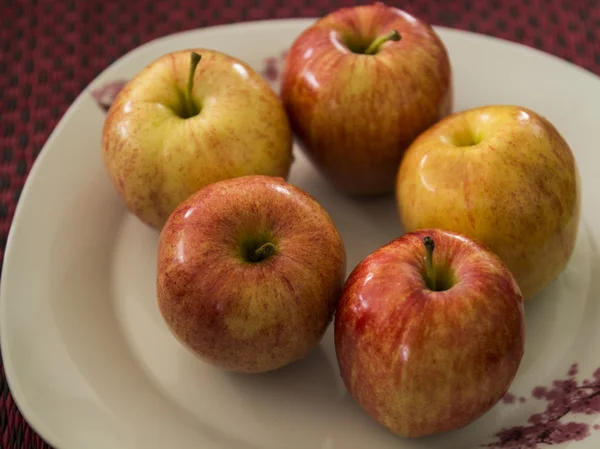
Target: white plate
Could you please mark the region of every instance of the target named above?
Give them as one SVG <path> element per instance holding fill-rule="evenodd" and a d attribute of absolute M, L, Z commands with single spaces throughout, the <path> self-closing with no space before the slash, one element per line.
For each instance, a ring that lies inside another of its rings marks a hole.
<path fill-rule="evenodd" d="M 171 337 L 156 308 L 154 284 L 157 235 L 125 211 L 101 165 L 100 140 L 104 114 L 90 92 L 116 80 L 130 78 L 151 60 L 168 51 L 195 46 L 209 46 L 242 58 L 259 70 L 276 73 L 282 53 L 312 20 L 287 20 L 233 25 L 178 34 L 152 42 L 128 54 L 105 71 L 78 98 L 52 134 L 31 172 L 16 212 L 6 252 L 1 291 L 1 339 L 5 368 L 13 395 L 26 418 L 45 439 L 60 449 L 179 448 L 343 449 L 388 448 L 469 448 L 500 441 L 495 435 L 500 429 L 524 426 L 521 439 L 497 447 L 523 447 L 527 438 L 541 441 L 525 447 L 544 447 L 543 437 L 558 439 L 551 429 L 584 430 L 576 448 L 598 448 L 600 444 L 600 413 L 580 413 L 583 406 L 576 394 L 591 396 L 600 390 L 600 278 L 597 273 L 600 266 L 600 155 L 597 142 L 600 83 L 593 75 L 563 61 L 522 46 L 469 33 L 437 28 L 450 53 L 455 75 L 456 110 L 489 103 L 515 103 L 535 109 L 554 122 L 574 149 L 582 177 L 583 218 L 576 250 L 565 272 L 538 299 L 526 305 L 528 339 L 524 358 L 510 395 L 474 424 L 460 431 L 415 441 L 400 439 L 377 425 L 348 397 L 339 378 L 330 329 L 319 348 L 302 362 L 268 375 L 247 376 L 224 373 L 197 360 Z M 336 194 L 297 150 L 290 181 L 314 195 L 331 214 L 348 246 L 348 273 L 365 255 L 400 235 L 393 198 L 358 202 Z M 559 384 L 558 399 L 534 398 L 535 386 L 552 387 L 554 380 L 571 378 L 580 388 L 574 391 L 570 383 Z M 527 419 L 550 406 L 547 423 L 534 427 Z M 600 412 L 600 392 L 587 408 Z M 560 409 L 561 400 L 574 402 L 571 407 Z M 595 380 L 596 385 L 584 385 L 584 379 Z M 556 421 L 560 411 L 569 412 Z M 578 369 L 567 374 L 574 363 Z"/>

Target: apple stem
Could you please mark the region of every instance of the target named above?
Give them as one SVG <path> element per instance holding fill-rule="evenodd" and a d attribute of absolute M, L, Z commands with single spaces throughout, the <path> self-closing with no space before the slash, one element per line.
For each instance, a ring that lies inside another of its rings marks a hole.
<path fill-rule="evenodd" d="M 433 263 L 433 253 L 435 246 L 434 240 L 430 236 L 426 236 L 423 241 L 426 251 L 426 271 L 428 286 L 431 290 L 437 291 L 436 274 L 435 269 Z"/>
<path fill-rule="evenodd" d="M 382 44 L 388 41 L 398 41 L 402 38 L 396 29 L 392 31 L 387 33 L 375 39 L 369 46 L 365 52 L 366 55 L 371 55 L 376 54 Z"/>
<path fill-rule="evenodd" d="M 194 79 L 194 76 L 197 66 L 201 59 L 201 55 L 194 52 L 191 52 L 190 67 L 188 79 L 186 93 L 187 117 L 192 117 L 198 113 L 192 100 L 192 91 Z"/>
<path fill-rule="evenodd" d="M 250 256 L 251 261 L 256 262 L 261 261 L 271 256 L 275 253 L 275 245 L 269 242 L 267 242 L 252 252 Z"/>

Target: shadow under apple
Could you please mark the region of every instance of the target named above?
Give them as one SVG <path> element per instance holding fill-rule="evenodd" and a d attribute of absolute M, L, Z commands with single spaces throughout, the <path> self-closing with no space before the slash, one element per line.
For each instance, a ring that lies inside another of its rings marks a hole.
<path fill-rule="evenodd" d="M 588 294 L 592 280 L 592 270 L 591 235 L 586 223 L 581 224 L 574 251 L 565 269 L 554 281 L 535 297 L 525 302 L 526 334 L 526 343 L 524 356 L 513 386 L 520 395 L 528 395 L 531 389 L 535 386 L 552 381 L 557 372 L 561 373 L 577 360 L 572 360 L 569 352 L 574 340 L 578 335 L 589 298 Z M 545 368 L 540 371 L 541 363 Z"/>
<path fill-rule="evenodd" d="M 325 418 L 335 413 L 336 398 L 340 393 L 340 386 L 337 381 L 337 367 L 332 364 L 324 349 L 319 345 L 305 357 L 277 370 L 258 374 L 247 374 L 222 371 L 222 375 L 237 397 L 239 409 L 234 414 L 237 419 L 245 422 L 232 422 L 233 426 L 246 427 L 244 439 L 254 442 L 264 448 L 321 447 L 331 427 Z"/>
<path fill-rule="evenodd" d="M 351 272 L 361 260 L 380 247 L 399 237 L 404 233 L 401 227 L 393 194 L 370 197 L 356 197 L 343 194 L 334 188 L 331 184 L 314 166 L 304 154 L 297 144 L 294 148 L 295 160 L 288 181 L 312 195 L 330 215 L 341 236 L 346 248 L 347 256 L 347 275 Z"/>
<path fill-rule="evenodd" d="M 82 448 L 105 443 L 105 447 L 138 447 L 162 449 L 171 445 L 173 432 L 178 434 L 177 448 L 195 449 L 199 442 L 218 444 L 231 449 L 240 447 L 240 442 L 194 420 L 187 412 L 171 402 L 153 385 L 129 348 L 115 313 L 111 280 L 113 245 L 126 212 L 112 195 L 101 195 L 106 188 L 104 177 L 90 179 L 86 187 L 78 192 L 70 214 L 66 215 L 51 245 L 51 256 L 60 262 L 52 266 L 52 283 L 49 293 L 51 309 L 63 344 L 73 363 L 97 399 L 87 401 L 69 392 L 53 403 L 57 403 L 81 417 L 77 424 L 80 430 L 71 434 L 75 446 Z M 87 207 L 92 201 L 96 208 Z M 49 414 L 60 418 L 59 414 Z"/>

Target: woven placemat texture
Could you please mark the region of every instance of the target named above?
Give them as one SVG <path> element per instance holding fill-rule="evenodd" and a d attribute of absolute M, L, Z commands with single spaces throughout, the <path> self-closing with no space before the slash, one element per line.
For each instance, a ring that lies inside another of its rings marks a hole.
<path fill-rule="evenodd" d="M 169 1 L 141 0 L 136 2 L 92 0 L 0 0 L 0 171 L 0 260 L 2 260 L 12 217 L 28 172 L 51 132 L 74 99 L 100 72 L 118 58 L 139 45 L 170 33 L 228 23 L 265 19 L 321 16 L 340 7 L 370 2 L 347 0 L 182 0 Z M 430 23 L 497 36 L 546 51 L 600 74 L 600 0 L 405 0 L 401 2 L 390 0 L 389 4 L 398 6 Z M 0 449 L 49 448 L 27 424 L 18 410 L 9 392 L 0 355 Z"/>

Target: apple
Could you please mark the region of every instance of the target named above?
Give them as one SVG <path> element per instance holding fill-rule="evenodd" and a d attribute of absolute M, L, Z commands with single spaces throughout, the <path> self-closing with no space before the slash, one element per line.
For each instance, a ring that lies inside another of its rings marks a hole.
<path fill-rule="evenodd" d="M 284 108 L 279 98 L 262 77 L 247 64 L 231 56 L 209 49 L 197 49 L 172 52 L 159 57 L 131 79 L 119 93 L 108 112 L 102 132 L 102 150 L 105 166 L 118 192 L 131 212 L 142 221 L 156 229 L 161 229 L 170 214 L 182 201 L 201 188 L 214 182 L 239 176 L 254 174 L 287 177 L 292 161 L 292 134 Z"/>
<path fill-rule="evenodd" d="M 549 121 L 531 109 L 513 105 L 487 105 L 456 113 L 442 120 L 420 135 L 406 152 L 397 175 L 396 199 L 403 228 L 407 231 L 431 227 L 451 230 L 482 242 L 501 258 L 515 277 L 525 300 L 531 299 L 546 286 L 564 269 L 574 249 L 580 220 L 580 181 L 575 159 L 566 141 Z"/>
<path fill-rule="evenodd" d="M 282 75 L 281 96 L 293 129 L 306 153 L 313 163 L 340 192 L 353 195 L 373 195 L 393 193 L 397 169 L 404 151 L 415 137 L 437 121 L 451 112 L 452 102 L 451 68 L 448 55 L 443 43 L 429 25 L 401 10 L 378 3 L 370 5 L 342 8 L 320 19 L 297 37 L 287 55 Z"/>
<path fill-rule="evenodd" d="M 332 319 L 345 279 L 346 257 L 344 245 L 334 224 L 327 213 L 314 198 L 281 178 L 257 175 L 248 175 L 214 183 L 196 192 L 175 209 L 160 233 L 157 267 L 157 293 L 159 309 L 170 330 L 179 341 L 201 359 L 227 370 L 252 373 L 274 370 L 305 356 L 318 344 Z"/>
<path fill-rule="evenodd" d="M 445 432 L 464 427 L 481 416 L 503 397 L 515 377 L 523 355 L 525 334 L 523 301 L 516 281 L 499 257 L 480 243 L 455 233 L 437 229 L 424 229 L 408 233 L 375 251 L 358 264 L 346 281 L 335 318 L 335 348 L 342 378 L 350 394 L 366 412 L 380 424 L 401 436 L 413 438 Z"/>

